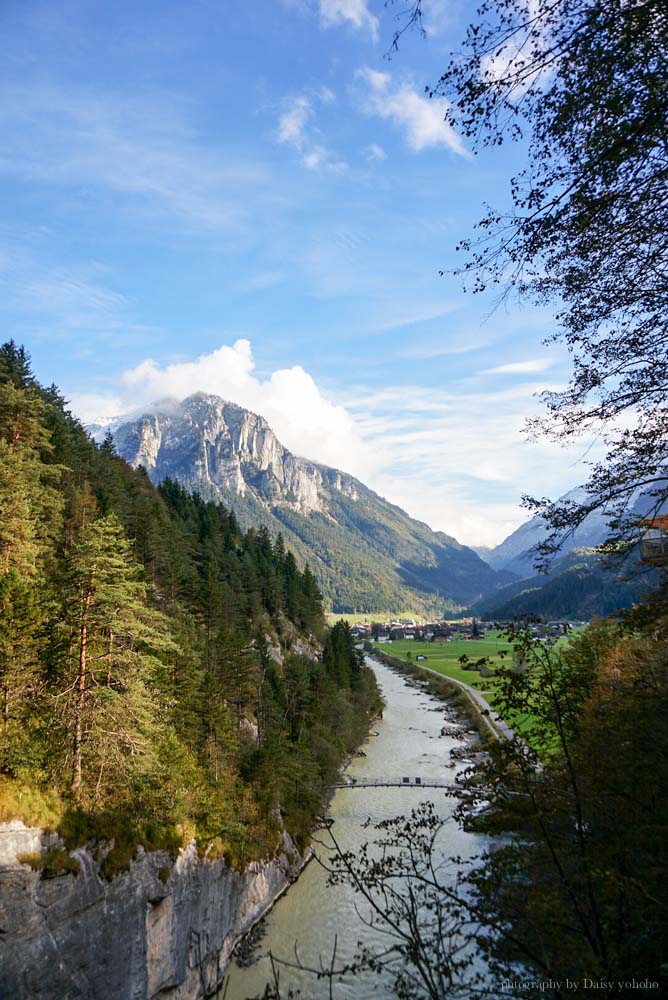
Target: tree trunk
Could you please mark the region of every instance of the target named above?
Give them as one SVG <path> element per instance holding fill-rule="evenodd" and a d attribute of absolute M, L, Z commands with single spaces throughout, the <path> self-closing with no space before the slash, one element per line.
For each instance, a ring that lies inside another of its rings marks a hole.
<path fill-rule="evenodd" d="M 107 670 L 106 685 L 109 689 L 111 686 L 112 669 L 113 647 L 113 643 L 114 637 L 113 632 L 110 628 L 109 635 L 107 661 Z"/>
<path fill-rule="evenodd" d="M 80 634 L 78 675 L 76 685 L 76 696 L 74 712 L 73 753 L 73 768 L 71 789 L 77 799 L 80 798 L 82 778 L 82 757 L 83 713 L 85 700 L 87 668 L 88 615 L 93 593 L 93 584 L 91 579 L 83 604 Z"/>

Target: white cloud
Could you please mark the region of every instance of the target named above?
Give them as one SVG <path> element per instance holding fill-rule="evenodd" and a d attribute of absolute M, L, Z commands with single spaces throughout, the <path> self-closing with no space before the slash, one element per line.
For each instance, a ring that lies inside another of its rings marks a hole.
<path fill-rule="evenodd" d="M 322 169 L 339 174 L 348 168 L 348 164 L 337 157 L 335 153 L 315 138 L 319 133 L 316 124 L 316 118 L 312 98 L 303 95 L 284 100 L 285 109 L 279 117 L 276 135 L 277 143 L 290 145 L 300 154 L 303 165 L 310 170 L 318 170 Z M 322 103 L 330 103 L 334 98 L 333 93 L 325 87 L 315 94 Z"/>
<path fill-rule="evenodd" d="M 552 386 L 530 382 L 492 392 L 482 383 L 453 383 L 437 388 L 414 385 L 389 385 L 377 392 L 360 385 L 354 395 L 338 397 L 322 390 L 313 377 L 298 364 L 259 376 L 249 340 L 238 339 L 196 359 L 161 363 L 149 358 L 125 372 L 107 394 L 72 395 L 73 409 L 85 422 L 93 423 L 99 417 L 150 411 L 154 402 L 167 397 L 182 399 L 198 391 L 214 394 L 263 415 L 284 445 L 298 455 L 347 471 L 414 516 L 468 544 L 495 544 L 526 518 L 518 503 L 523 491 L 544 495 L 559 495 L 583 478 L 574 467 L 591 442 L 567 451 L 550 442 L 528 442 L 521 433 L 526 418 L 540 408 L 533 393 Z"/>
<path fill-rule="evenodd" d="M 313 114 L 312 102 L 304 96 L 292 99 L 287 109 L 279 118 L 277 132 L 277 139 L 280 144 L 286 143 L 292 145 L 301 150 L 305 141 L 307 125 Z"/>
<path fill-rule="evenodd" d="M 361 30 L 368 30 L 373 38 L 377 38 L 378 28 L 378 18 L 369 11 L 367 0 L 320 0 L 319 5 L 321 24 L 326 27 L 336 26 L 342 24 L 348 23 Z"/>
<path fill-rule="evenodd" d="M 543 27 L 540 0 L 526 0 L 524 5 L 530 29 L 483 56 L 480 65 L 480 74 L 485 83 L 494 86 L 501 84 L 500 93 L 511 102 L 519 102 L 531 87 L 544 86 L 552 77 L 553 72 L 550 60 L 546 60 L 547 65 L 537 69 L 532 69 L 536 64 L 540 65 L 543 61 L 531 54 L 537 51 L 545 51 L 545 39 L 542 33 Z"/>
<path fill-rule="evenodd" d="M 468 156 L 468 152 L 454 129 L 443 120 L 447 103 L 441 98 L 428 99 L 418 94 L 413 85 L 407 82 L 394 83 L 389 73 L 367 68 L 358 69 L 357 76 L 368 86 L 362 105 L 362 111 L 392 121 L 403 130 L 405 141 L 413 151 L 418 152 L 431 147 L 444 146 L 459 155 Z"/>
<path fill-rule="evenodd" d="M 381 161 L 386 159 L 387 155 L 384 149 L 378 143 L 373 143 L 363 149 L 364 154 L 367 160 L 371 162 L 376 160 Z"/>
<path fill-rule="evenodd" d="M 327 148 L 319 144 L 314 144 L 308 151 L 304 153 L 303 160 L 304 166 L 311 170 L 315 170 L 324 168 L 331 172 L 342 173 L 348 169 L 348 164 L 344 161 L 336 159 L 335 155 Z"/>
<path fill-rule="evenodd" d="M 490 368 L 484 370 L 481 374 L 535 374 L 544 372 L 552 366 L 552 360 L 548 358 L 544 359 L 536 359 L 519 362 L 513 362 Z"/>
<path fill-rule="evenodd" d="M 148 358 L 122 375 L 120 390 L 110 395 L 81 394 L 72 397 L 73 409 L 87 423 L 97 422 L 102 414 L 106 419 L 151 408 L 151 404 L 166 397 L 181 400 L 198 391 L 214 394 L 263 415 L 283 444 L 296 454 L 340 468 L 360 477 L 377 465 L 377 459 L 358 434 L 353 418 L 342 405 L 334 403 L 323 395 L 312 376 L 299 365 L 274 371 L 267 379 L 257 377 L 250 341 L 238 338 L 231 346 L 225 345 L 192 361 L 179 361 L 165 365 Z"/>

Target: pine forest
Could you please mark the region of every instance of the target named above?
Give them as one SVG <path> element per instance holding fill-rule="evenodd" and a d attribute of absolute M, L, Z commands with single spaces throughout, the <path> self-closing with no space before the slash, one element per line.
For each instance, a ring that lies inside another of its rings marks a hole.
<path fill-rule="evenodd" d="M 364 734 L 379 705 L 378 690 L 344 622 L 325 633 L 321 594 L 308 567 L 301 570 L 279 534 L 274 540 L 265 528 L 242 532 L 232 512 L 166 479 L 156 490 L 141 468 L 134 472 L 116 453 L 110 438 L 99 447 L 93 443 L 55 386 L 44 388 L 34 379 L 26 352 L 11 341 L 0 348 L 0 609 L 0 702 L 2 714 L 0 821 L 21 814 L 26 822 L 57 830 L 68 849 L 90 840 L 114 845 L 102 860 L 101 873 L 108 877 L 129 864 L 138 846 L 168 849 L 172 854 L 195 837 L 199 850 L 241 868 L 255 858 L 273 856 L 286 828 L 300 848 L 342 761 Z M 64 849 L 40 859 L 41 865 L 73 865 Z"/>

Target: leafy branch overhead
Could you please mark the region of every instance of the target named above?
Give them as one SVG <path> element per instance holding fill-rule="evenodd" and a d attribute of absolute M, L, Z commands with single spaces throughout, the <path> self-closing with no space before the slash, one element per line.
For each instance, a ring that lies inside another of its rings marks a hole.
<path fill-rule="evenodd" d="M 478 236 L 460 245 L 467 258 L 461 270 L 475 292 L 498 286 L 502 295 L 557 306 L 558 330 L 549 339 L 565 342 L 572 357 L 572 375 L 564 390 L 543 392 L 545 415 L 529 423 L 529 432 L 566 442 L 584 435 L 598 437 L 605 445 L 605 458 L 592 463 L 583 499 L 567 503 L 525 497 L 526 505 L 546 518 L 551 534 L 537 549 L 546 560 L 592 510 L 605 509 L 610 527 L 609 551 L 634 535 L 639 519 L 659 510 L 668 497 L 668 406 L 668 84 L 668 10 L 662 0 L 634 3 L 616 0 L 484 0 L 459 52 L 430 92 L 448 99 L 446 120 L 478 148 L 521 139 L 527 146 L 527 167 L 511 180 L 509 208 L 489 207 L 478 226 Z M 408 4 L 406 27 L 423 23 L 423 3 Z"/>

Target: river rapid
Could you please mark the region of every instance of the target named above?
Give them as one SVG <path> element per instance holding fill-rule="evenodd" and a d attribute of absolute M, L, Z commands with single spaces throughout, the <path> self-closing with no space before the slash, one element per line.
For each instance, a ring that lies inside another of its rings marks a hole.
<path fill-rule="evenodd" d="M 440 735 L 444 725 L 451 729 L 456 720 L 449 708 L 422 689 L 407 685 L 406 680 L 375 659 L 367 658 L 380 684 L 386 704 L 382 719 L 372 724 L 372 733 L 362 748 L 366 756 L 354 758 L 345 773 L 345 780 L 370 781 L 400 781 L 409 775 L 413 787 L 338 788 L 326 813 L 334 820 L 332 831 L 342 849 L 353 850 L 373 838 L 373 832 L 362 825 L 408 813 L 420 802 L 432 801 L 441 817 L 450 817 L 457 803 L 440 788 L 415 788 L 414 779 L 419 776 L 423 782 L 454 783 L 457 772 L 467 765 L 456 757 L 466 743 L 460 738 Z M 264 933 L 257 948 L 258 959 L 244 969 L 233 961 L 218 996 L 219 1000 L 245 1000 L 261 996 L 272 975 L 268 954 L 293 962 L 296 946 L 302 963 L 310 967 L 329 966 L 336 939 L 338 959 L 353 957 L 357 941 L 382 943 L 380 932 L 369 930 L 356 911 L 355 902 L 362 908 L 364 904 L 348 886 L 327 887 L 327 871 L 314 859 L 262 922 Z M 389 977 L 369 973 L 334 984 L 334 1000 L 364 1000 L 393 996 Z M 279 966 L 282 997 L 291 989 L 306 1000 L 329 997 L 329 983 L 302 971 Z M 485 838 L 463 831 L 453 818 L 449 819 L 440 846 L 444 854 L 472 858 L 485 846 Z M 316 842 L 316 852 L 326 860 L 327 850 Z M 326 830 L 315 835 L 323 843 L 328 839 Z"/>

